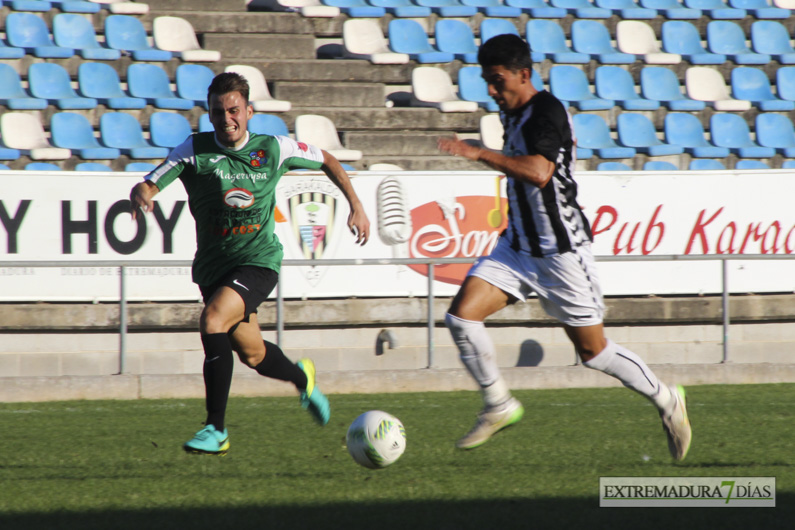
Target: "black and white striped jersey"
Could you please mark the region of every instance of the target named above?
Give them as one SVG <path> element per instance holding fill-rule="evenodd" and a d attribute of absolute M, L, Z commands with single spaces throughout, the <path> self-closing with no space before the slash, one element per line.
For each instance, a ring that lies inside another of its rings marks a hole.
<path fill-rule="evenodd" d="M 567 252 L 593 240 L 590 227 L 576 200 L 577 185 L 573 178 L 573 172 L 576 161 L 573 128 L 568 113 L 559 100 L 546 90 L 536 94 L 525 106 L 510 114 L 500 113 L 504 129 L 504 141 L 503 154 L 508 156 L 541 155 L 555 164 L 553 176 L 544 188 L 507 176 L 507 195 L 509 204 L 508 225 L 502 236 L 509 241 L 514 250 L 527 252 L 536 257 L 544 257 Z"/>

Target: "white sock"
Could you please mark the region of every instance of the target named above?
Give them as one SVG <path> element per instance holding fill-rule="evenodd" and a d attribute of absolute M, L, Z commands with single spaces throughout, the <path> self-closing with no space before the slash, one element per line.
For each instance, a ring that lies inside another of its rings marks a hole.
<path fill-rule="evenodd" d="M 660 381 L 639 356 L 627 349 L 615 343 L 608 339 L 606 348 L 589 361 L 583 363 L 586 367 L 601 371 L 618 379 L 627 387 L 647 397 L 661 411 L 665 410 L 669 405 L 672 396 L 668 387 Z"/>
<path fill-rule="evenodd" d="M 462 362 L 481 388 L 482 396 L 487 407 L 493 407 L 505 403 L 511 396 L 506 384 L 500 374 L 496 362 L 493 343 L 486 330 L 483 322 L 465 320 L 448 313 L 444 319 L 459 350 Z"/>

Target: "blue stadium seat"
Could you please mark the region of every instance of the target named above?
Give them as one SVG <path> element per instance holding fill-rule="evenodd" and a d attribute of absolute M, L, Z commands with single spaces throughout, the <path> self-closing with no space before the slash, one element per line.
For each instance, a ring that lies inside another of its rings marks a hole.
<path fill-rule="evenodd" d="M 795 66 L 788 66 L 784 67 L 781 67 L 776 70 L 776 88 L 778 97 L 786 100 L 795 101 Z"/>
<path fill-rule="evenodd" d="M 531 20 L 526 23 L 527 41 L 531 51 L 531 57 L 534 62 L 540 62 L 546 58 L 557 64 L 565 63 L 586 64 L 590 61 L 590 56 L 585 53 L 577 53 L 571 50 L 566 42 L 566 37 L 559 23 L 553 20 Z"/>
<path fill-rule="evenodd" d="M 12 169 L 8 166 L 4 164 L 0 164 L 0 170 L 9 170 Z"/>
<path fill-rule="evenodd" d="M 434 33 L 436 41 L 436 46 L 439 51 L 453 54 L 455 58 L 465 63 L 472 64 L 477 62 L 478 47 L 475 41 L 474 33 L 468 24 L 459 20 L 442 18 L 437 20 L 434 27 Z"/>
<path fill-rule="evenodd" d="M 505 4 L 512 7 L 516 7 L 522 9 L 523 13 L 528 13 L 531 19 L 544 18 L 559 19 L 566 16 L 566 9 L 564 8 L 551 7 L 545 0 L 505 0 Z"/>
<path fill-rule="evenodd" d="M 116 159 L 121 155 L 120 150 L 116 148 L 102 147 L 94 135 L 94 129 L 86 117 L 81 114 L 69 112 L 60 112 L 53 115 L 50 123 L 52 139 L 52 144 L 57 147 L 70 149 L 82 159 Z"/>
<path fill-rule="evenodd" d="M 786 160 L 782 162 L 782 169 L 795 169 L 795 160 Z"/>
<path fill-rule="evenodd" d="M 22 58 L 25 54 L 25 49 L 6 45 L 5 41 L 0 38 L 0 60 L 5 59 L 17 59 Z"/>
<path fill-rule="evenodd" d="M 676 165 L 670 162 L 666 161 L 648 161 L 644 163 L 643 168 L 644 171 L 678 171 L 679 169 Z"/>
<path fill-rule="evenodd" d="M 596 60 L 602 64 L 630 64 L 634 63 L 636 58 L 634 54 L 630 54 L 622 53 L 616 50 L 611 43 L 611 39 L 606 26 L 602 23 L 594 20 L 574 20 L 571 30 L 572 46 L 575 52 L 589 54 L 591 58 Z"/>
<path fill-rule="evenodd" d="M 21 154 L 20 150 L 13 148 L 7 148 L 0 138 L 0 160 L 16 160 L 20 158 Z"/>
<path fill-rule="evenodd" d="M 752 49 L 757 53 L 770 55 L 774 59 L 782 64 L 795 64 L 795 49 L 792 47 L 788 30 L 782 23 L 768 20 L 763 20 L 752 23 L 751 28 L 751 37 Z"/>
<path fill-rule="evenodd" d="M 410 0 L 368 0 L 372 6 L 384 8 L 387 13 L 399 18 L 422 18 L 429 17 L 432 10 L 428 7 L 420 6 Z"/>
<path fill-rule="evenodd" d="M 768 158 L 775 155 L 775 149 L 771 147 L 764 147 L 759 145 L 751 139 L 749 128 L 745 120 L 740 114 L 717 113 L 710 116 L 710 129 L 713 143 L 718 146 L 729 148 L 732 153 L 736 154 L 741 158 Z"/>
<path fill-rule="evenodd" d="M 28 110 L 45 109 L 48 104 L 46 100 L 32 97 L 26 93 L 22 86 L 21 80 L 19 75 L 11 65 L 0 63 L 0 104 L 13 110 Z"/>
<path fill-rule="evenodd" d="M 722 20 L 713 20 L 707 24 L 707 44 L 710 52 L 725 55 L 738 64 L 767 64 L 771 62 L 771 56 L 767 54 L 756 53 L 749 48 L 746 44 L 745 34 L 741 26 L 734 22 Z"/>
<path fill-rule="evenodd" d="M 32 162 L 25 165 L 24 170 L 29 171 L 61 171 L 61 167 L 56 164 L 52 163 L 44 162 Z"/>
<path fill-rule="evenodd" d="M 146 31 L 141 21 L 134 16 L 124 15 L 110 15 L 105 19 L 104 30 L 107 45 L 111 48 L 132 53 L 133 61 L 169 61 L 172 57 L 172 52 L 155 48 L 148 43 Z"/>
<path fill-rule="evenodd" d="M 56 45 L 66 48 L 75 49 L 79 55 L 85 59 L 98 60 L 118 60 L 122 54 L 119 50 L 101 47 L 97 40 L 93 25 L 87 18 L 80 14 L 60 13 L 53 18 L 53 35 Z"/>
<path fill-rule="evenodd" d="M 700 9 L 694 9 L 686 7 L 678 0 L 638 0 L 641 7 L 657 10 L 664 18 L 677 20 L 688 19 L 697 19 L 701 18 L 702 13 Z"/>
<path fill-rule="evenodd" d="M 256 114 L 248 121 L 248 129 L 253 132 L 259 134 L 265 134 L 275 136 L 285 136 L 289 137 L 289 131 L 287 126 L 283 119 L 278 116 L 271 114 Z"/>
<path fill-rule="evenodd" d="M 150 118 L 150 134 L 152 144 L 158 147 L 165 147 L 171 149 L 183 143 L 193 132 L 188 119 L 180 114 L 167 112 L 154 112 Z"/>
<path fill-rule="evenodd" d="M 761 69 L 749 67 L 734 67 L 731 72 L 731 78 L 732 96 L 737 99 L 748 100 L 762 111 L 788 111 L 795 110 L 795 102 L 781 99 L 773 94 L 770 82 L 767 73 Z"/>
<path fill-rule="evenodd" d="M 388 36 L 390 49 L 395 52 L 408 54 L 410 58 L 420 63 L 446 63 L 454 60 L 454 54 L 439 51 L 430 44 L 427 34 L 419 23 L 411 19 L 394 19 L 389 22 L 388 29 Z"/>
<path fill-rule="evenodd" d="M 728 5 L 733 8 L 744 9 L 751 15 L 757 19 L 786 19 L 790 17 L 791 13 L 790 9 L 784 9 L 771 6 L 767 0 L 728 0 Z"/>
<path fill-rule="evenodd" d="M 198 128 L 198 132 L 211 132 L 215 130 L 211 123 L 209 119 L 209 113 L 204 113 L 199 117 Z"/>
<path fill-rule="evenodd" d="M 792 121 L 786 115 L 770 113 L 761 113 L 756 116 L 755 123 L 756 139 L 760 146 L 775 148 L 780 153 L 789 158 L 795 158 L 795 132 Z"/>
<path fill-rule="evenodd" d="M 597 166 L 597 171 L 632 171 L 632 168 L 625 163 L 612 161 L 613 162 L 600 162 Z"/>
<path fill-rule="evenodd" d="M 157 166 L 154 164 L 146 162 L 134 162 L 128 163 L 125 167 L 125 172 L 144 172 L 148 173 L 155 169 Z"/>
<path fill-rule="evenodd" d="M 419 6 L 428 7 L 435 13 L 443 17 L 470 17 L 477 14 L 477 7 L 467 6 L 460 3 L 459 0 L 415 0 Z"/>
<path fill-rule="evenodd" d="M 498 112 L 499 108 L 495 101 L 488 95 L 488 87 L 486 81 L 481 77 L 482 71 L 481 66 L 464 66 L 458 70 L 458 88 L 460 97 L 464 100 L 477 102 L 480 106 L 485 108 L 489 112 Z"/>
<path fill-rule="evenodd" d="M 78 164 L 74 167 L 75 171 L 88 172 L 112 172 L 113 170 L 111 167 L 105 164 L 94 162 L 83 162 Z"/>
<path fill-rule="evenodd" d="M 65 13 L 97 13 L 101 7 L 98 3 L 81 0 L 50 0 L 53 5 Z"/>
<path fill-rule="evenodd" d="M 719 147 L 707 141 L 705 137 L 704 129 L 698 117 L 694 114 L 673 112 L 666 114 L 664 121 L 664 131 L 666 140 L 669 144 L 678 145 L 684 148 L 685 152 L 696 158 L 724 158 L 729 155 L 729 149 L 725 147 Z"/>
<path fill-rule="evenodd" d="M 177 94 L 180 98 L 191 101 L 194 106 L 198 106 L 208 110 L 207 95 L 208 88 L 216 74 L 209 67 L 198 64 L 182 64 L 177 67 L 175 75 Z"/>
<path fill-rule="evenodd" d="M 35 63 L 30 65 L 28 72 L 28 78 L 31 94 L 35 97 L 46 100 L 60 109 L 92 109 L 97 107 L 98 103 L 97 99 L 79 96 L 71 86 L 71 81 L 68 73 L 61 65 L 54 63 Z"/>
<path fill-rule="evenodd" d="M 594 4 L 598 7 L 611 10 L 613 14 L 618 15 L 621 20 L 648 20 L 655 19 L 658 15 L 657 10 L 642 7 L 634 0 L 596 0 Z"/>
<path fill-rule="evenodd" d="M 681 146 L 660 141 L 657 137 L 654 125 L 647 117 L 642 114 L 636 113 L 621 113 L 617 119 L 617 129 L 619 142 L 626 147 L 631 147 L 637 150 L 637 152 L 646 154 L 650 156 L 656 156 L 675 155 L 684 153 L 684 148 Z"/>
<path fill-rule="evenodd" d="M 771 169 L 769 165 L 761 161 L 757 160 L 738 160 L 735 165 L 734 169 L 739 170 L 764 170 Z"/>
<path fill-rule="evenodd" d="M 704 101 L 695 100 L 684 95 L 675 72 L 667 67 L 654 67 L 646 66 L 641 71 L 640 80 L 641 92 L 644 98 L 658 101 L 670 110 L 677 111 L 696 111 L 703 110 L 706 105 Z"/>
<path fill-rule="evenodd" d="M 337 7 L 344 13 L 350 17 L 357 18 L 361 17 L 368 18 L 379 18 L 385 16 L 387 10 L 382 7 L 377 7 L 369 4 L 364 0 L 322 0 L 322 4 L 330 6 Z"/>
<path fill-rule="evenodd" d="M 747 12 L 743 9 L 733 8 L 724 3 L 723 0 L 683 0 L 684 6 L 693 9 L 699 9 L 712 20 L 723 20 L 732 19 L 739 20 L 745 18 Z"/>
<path fill-rule="evenodd" d="M 501 0 L 461 0 L 461 3 L 466 6 L 476 7 L 478 11 L 489 17 L 495 17 L 508 18 L 521 16 L 522 12 L 521 8 L 513 7 L 503 4 Z"/>
<path fill-rule="evenodd" d="M 701 44 L 701 37 L 698 30 L 695 25 L 689 22 L 677 20 L 663 22 L 661 30 L 661 39 L 663 51 L 670 53 L 676 53 L 681 55 L 685 60 L 694 65 L 717 64 L 723 64 L 727 59 L 726 55 L 708 52 Z"/>
<path fill-rule="evenodd" d="M 127 70 L 127 81 L 130 94 L 134 97 L 147 99 L 147 103 L 161 109 L 188 110 L 194 107 L 194 102 L 180 98 L 171 90 L 169 78 L 165 71 L 157 65 L 152 64 L 132 63 Z"/>
<path fill-rule="evenodd" d="M 57 46 L 51 39 L 47 25 L 41 17 L 31 13 L 12 12 L 5 18 L 5 26 L 8 43 L 12 46 L 24 49 L 26 53 L 42 58 L 68 58 L 74 56 L 74 49 Z"/>
<path fill-rule="evenodd" d="M 688 169 L 696 171 L 701 170 L 725 170 L 726 168 L 724 164 L 721 161 L 713 159 L 695 159 L 690 161 Z"/>
<path fill-rule="evenodd" d="M 164 158 L 169 154 L 169 148 L 151 146 L 144 138 L 141 126 L 137 119 L 132 115 L 119 112 L 107 112 L 100 117 L 100 130 L 102 143 L 109 147 L 114 147 L 120 149 L 122 153 L 134 159 L 147 159 Z"/>
<path fill-rule="evenodd" d="M 486 18 L 480 23 L 479 32 L 481 43 L 484 43 L 494 36 L 502 34 L 512 34 L 517 36 L 521 36 L 518 30 L 513 22 L 506 19 L 490 18 Z"/>
<path fill-rule="evenodd" d="M 83 62 L 78 69 L 78 81 L 80 93 L 85 97 L 95 98 L 102 104 L 112 109 L 143 109 L 146 105 L 146 100 L 141 98 L 134 98 L 129 96 L 122 90 L 120 80 L 115 69 L 110 64 Z"/>
<path fill-rule="evenodd" d="M 594 152 L 601 158 L 607 159 L 628 158 L 632 158 L 636 153 L 635 148 L 619 146 L 611 136 L 608 126 L 600 116 L 594 114 L 580 113 L 573 116 L 573 121 L 575 133 L 578 140 L 578 158 L 580 148 L 588 149 Z"/>
<path fill-rule="evenodd" d="M 604 19 L 608 18 L 612 15 L 611 10 L 595 6 L 590 0 L 549 0 L 549 4 L 553 7 L 565 9 L 567 13 L 572 15 L 578 19 Z"/>
<path fill-rule="evenodd" d="M 12 0 L 3 2 L 3 3 L 10 6 L 11 11 L 36 12 L 46 12 L 52 9 L 52 3 L 44 0 Z"/>
<path fill-rule="evenodd" d="M 574 66 L 558 65 L 550 68 L 549 81 L 551 93 L 561 100 L 569 103 L 579 110 L 609 110 L 615 105 L 614 101 L 596 97 L 590 90 L 588 79 L 583 71 Z"/>
<path fill-rule="evenodd" d="M 653 99 L 647 99 L 639 96 L 635 89 L 635 84 L 631 74 L 626 70 L 618 66 L 601 66 L 596 68 L 595 79 L 595 85 L 596 95 L 602 99 L 613 100 L 626 110 L 654 110 L 660 107 L 660 101 Z"/>

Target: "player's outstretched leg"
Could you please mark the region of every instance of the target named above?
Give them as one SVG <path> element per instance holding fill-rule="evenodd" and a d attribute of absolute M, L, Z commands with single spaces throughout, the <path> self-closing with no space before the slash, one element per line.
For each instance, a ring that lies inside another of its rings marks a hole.
<path fill-rule="evenodd" d="M 474 426 L 467 434 L 457 441 L 456 446 L 461 449 L 473 449 L 485 443 L 495 433 L 519 421 L 522 417 L 524 413 L 524 409 L 521 403 L 515 398 L 511 397 L 508 401 L 503 404 L 496 407 L 485 408 L 479 413 L 478 418 Z"/>
<path fill-rule="evenodd" d="M 686 394 L 684 388 L 680 385 L 676 385 L 669 387 L 672 398 L 669 410 L 661 412 L 661 416 L 664 430 L 667 436 L 669 450 L 671 455 L 675 460 L 680 461 L 685 458 L 689 449 L 692 437 L 692 433 L 686 407 Z"/>
<path fill-rule="evenodd" d="M 230 447 L 229 439 L 227 430 L 220 431 L 216 430 L 215 425 L 209 424 L 195 434 L 194 438 L 185 443 L 183 447 L 185 451 L 198 454 L 225 455 Z"/>
<path fill-rule="evenodd" d="M 316 372 L 314 364 L 312 360 L 306 358 L 298 361 L 297 366 L 306 374 L 307 382 L 306 388 L 300 392 L 300 401 L 303 408 L 308 409 L 311 414 L 317 423 L 322 426 L 327 424 L 330 419 L 330 406 L 329 401 L 316 385 Z"/>

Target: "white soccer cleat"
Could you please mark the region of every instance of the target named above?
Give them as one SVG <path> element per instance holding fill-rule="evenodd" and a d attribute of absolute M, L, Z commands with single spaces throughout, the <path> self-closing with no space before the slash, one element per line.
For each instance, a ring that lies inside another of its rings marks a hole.
<path fill-rule="evenodd" d="M 681 385 L 669 386 L 674 403 L 669 413 L 661 413 L 664 431 L 666 432 L 668 443 L 670 453 L 675 460 L 680 461 L 686 457 L 691 443 L 692 433 L 686 407 L 685 389 Z"/>
<path fill-rule="evenodd" d="M 461 449 L 473 449 L 483 444 L 495 433 L 519 421 L 522 417 L 524 413 L 524 409 L 521 403 L 516 399 L 511 397 L 506 403 L 496 408 L 489 409 L 485 409 L 479 413 L 477 421 L 473 428 L 463 437 L 457 441 L 456 446 Z"/>

